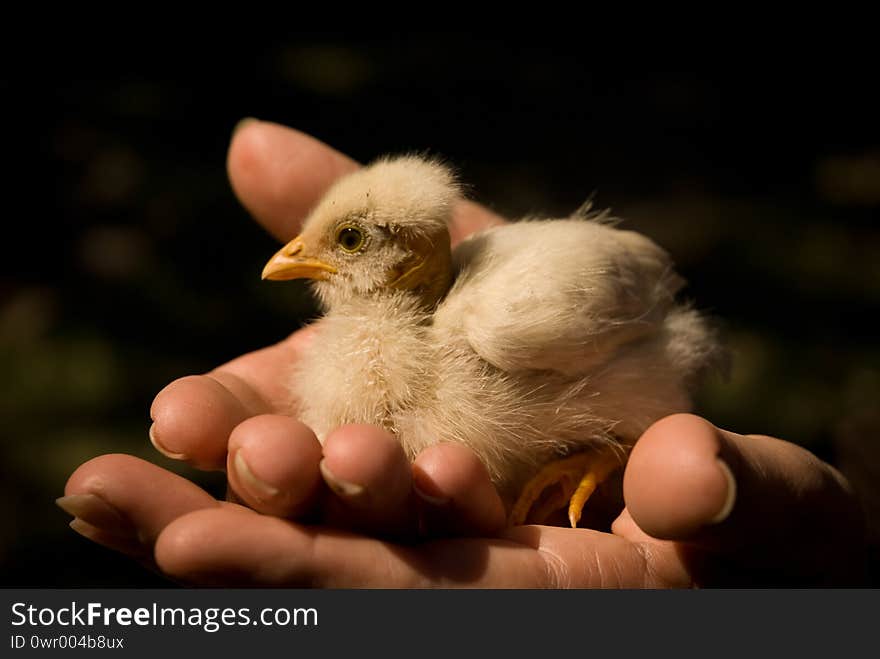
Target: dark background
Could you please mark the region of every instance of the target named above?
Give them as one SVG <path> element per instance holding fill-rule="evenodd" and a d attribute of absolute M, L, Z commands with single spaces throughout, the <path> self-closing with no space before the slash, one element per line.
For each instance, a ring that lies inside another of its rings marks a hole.
<path fill-rule="evenodd" d="M 6 205 L 0 313 L 0 582 L 5 586 L 156 586 L 167 582 L 67 530 L 68 517 L 52 505 L 75 466 L 100 453 L 129 452 L 192 475 L 153 452 L 147 438 L 149 402 L 166 383 L 282 338 L 313 312 L 297 289 L 261 284 L 259 270 L 278 245 L 251 220 L 233 196 L 225 175 L 225 154 L 232 127 L 247 115 L 299 127 L 364 162 L 386 152 L 429 150 L 457 164 L 474 198 L 507 215 L 565 215 L 590 197 L 669 249 L 689 283 L 688 296 L 723 320 L 735 358 L 730 380 L 710 382 L 701 394 L 699 411 L 724 428 L 780 436 L 803 445 L 844 470 L 863 496 L 876 548 L 880 534 L 880 356 L 875 319 L 880 308 L 880 115 L 874 71 L 854 58 L 818 65 L 795 57 L 704 72 L 614 71 L 574 39 L 524 43 L 458 33 L 367 40 L 360 36 L 301 35 L 250 43 L 172 48 L 159 37 L 144 46 L 88 39 L 34 50 L 27 68 L 11 67 L 0 88 L 6 103 Z M 222 476 L 193 476 L 219 493 Z"/>

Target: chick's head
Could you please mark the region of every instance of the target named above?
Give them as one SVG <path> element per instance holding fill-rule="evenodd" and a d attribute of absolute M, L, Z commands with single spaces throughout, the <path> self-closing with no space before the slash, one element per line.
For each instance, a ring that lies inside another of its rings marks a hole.
<path fill-rule="evenodd" d="M 454 175 L 447 167 L 435 161 L 412 156 L 383 159 L 339 180 L 331 187 L 305 220 L 302 233 L 279 250 L 263 269 L 263 279 L 282 280 L 305 278 L 313 280 L 313 287 L 324 306 L 329 308 L 354 296 L 367 297 L 398 291 L 409 291 L 427 306 L 432 306 L 446 293 L 451 281 L 450 244 L 448 222 L 460 191 Z"/>

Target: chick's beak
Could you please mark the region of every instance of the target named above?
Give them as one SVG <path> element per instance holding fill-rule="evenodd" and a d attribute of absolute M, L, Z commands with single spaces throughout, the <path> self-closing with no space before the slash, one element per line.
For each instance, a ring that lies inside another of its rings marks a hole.
<path fill-rule="evenodd" d="M 301 278 L 316 279 L 326 279 L 329 275 L 337 272 L 336 268 L 329 264 L 309 255 L 306 245 L 300 235 L 282 247 L 266 264 L 262 273 L 262 279 L 266 279 L 283 281 Z"/>

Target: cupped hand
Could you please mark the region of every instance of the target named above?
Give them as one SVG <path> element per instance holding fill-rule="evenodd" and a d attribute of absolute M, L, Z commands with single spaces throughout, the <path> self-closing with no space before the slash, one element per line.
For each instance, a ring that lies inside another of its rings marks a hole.
<path fill-rule="evenodd" d="M 637 443 L 623 477 L 626 507 L 608 532 L 545 526 L 522 526 L 500 530 L 504 513 L 484 470 L 466 449 L 438 446 L 418 458 L 427 470 L 409 469 L 392 439 L 376 428 L 349 426 L 328 439 L 324 460 L 333 462 L 335 486 L 322 507 L 337 519 L 326 524 L 309 524 L 260 513 L 243 506 L 217 501 L 189 481 L 131 456 L 106 455 L 86 463 L 71 477 L 66 490 L 76 503 L 77 530 L 91 539 L 142 560 L 151 560 L 170 578 L 189 584 L 216 585 L 413 588 L 417 587 L 556 588 L 568 587 L 813 586 L 861 584 L 864 561 L 861 516 L 845 482 L 835 470 L 796 445 L 768 437 L 743 436 L 717 429 L 699 416 L 675 415 L 655 423 Z M 263 481 L 253 500 L 285 500 L 292 509 L 309 510 L 322 472 L 316 444 L 298 460 L 292 455 L 253 466 Z M 375 529 L 403 528 L 414 507 L 440 537 L 402 543 L 376 537 Z M 284 417 L 262 417 L 302 449 L 314 440 L 303 427 Z M 304 477 L 287 481 L 289 471 L 273 469 L 285 461 Z M 412 474 L 416 474 L 423 496 L 413 493 Z M 358 523 L 371 530 L 356 532 Z"/>
<path fill-rule="evenodd" d="M 504 508 L 479 460 L 464 447 L 448 444 L 434 445 L 409 465 L 395 439 L 378 427 L 346 426 L 329 435 L 322 447 L 309 429 L 297 422 L 285 381 L 297 356 L 309 347 L 310 333 L 307 328 L 272 346 L 239 358 L 207 374 L 179 379 L 160 392 L 153 405 L 150 437 L 159 452 L 206 469 L 226 469 L 230 485 L 245 505 L 218 501 L 188 480 L 132 456 L 106 455 L 85 463 L 69 479 L 62 505 L 76 517 L 72 528 L 96 542 L 154 564 L 172 579 L 197 584 L 381 587 L 453 586 L 502 587 L 643 587 L 750 584 L 777 585 L 849 584 L 859 581 L 863 545 L 860 512 L 845 482 L 832 468 L 797 446 L 768 437 L 745 437 L 722 431 L 696 416 L 677 415 L 660 421 L 645 433 L 631 456 L 624 478 L 626 508 L 608 532 L 539 526 L 504 529 Z M 358 164 L 310 137 L 275 124 L 251 121 L 237 129 L 229 152 L 228 169 L 234 190 L 253 216 L 282 241 L 295 235 L 308 209 L 337 177 L 355 169 Z M 464 201 L 456 211 L 451 228 L 453 241 L 503 220 L 479 206 Z"/>

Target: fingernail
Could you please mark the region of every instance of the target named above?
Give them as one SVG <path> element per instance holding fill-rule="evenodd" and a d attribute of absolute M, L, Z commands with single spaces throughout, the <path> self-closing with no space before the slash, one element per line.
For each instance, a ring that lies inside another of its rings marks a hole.
<path fill-rule="evenodd" d="M 241 450 L 237 451 L 233 460 L 233 464 L 240 483 L 256 498 L 260 501 L 272 498 L 278 494 L 280 490 L 256 477 L 243 457 Z"/>
<path fill-rule="evenodd" d="M 79 518 L 75 518 L 69 523 L 69 527 L 77 533 L 88 539 L 94 540 L 98 535 L 101 530 Z"/>
<path fill-rule="evenodd" d="M 720 459 L 716 460 L 727 482 L 727 495 L 724 504 L 717 514 L 713 518 L 709 520 L 709 524 L 717 524 L 725 520 L 730 514 L 735 504 L 737 492 L 736 482 L 733 474 L 728 465 Z"/>
<path fill-rule="evenodd" d="M 117 535 L 132 536 L 136 533 L 129 520 L 121 513 L 100 497 L 94 494 L 76 494 L 58 498 L 55 502 L 60 508 L 73 517 L 90 525 Z"/>
<path fill-rule="evenodd" d="M 156 436 L 155 423 L 150 426 L 149 433 L 148 432 L 150 441 L 156 450 L 165 456 L 172 459 L 179 460 L 186 460 L 187 456 L 182 453 L 178 453 L 171 451 L 160 443 Z"/>
<path fill-rule="evenodd" d="M 255 118 L 251 117 L 246 117 L 241 119 L 237 122 L 233 128 L 232 133 L 233 139 L 235 136 L 241 129 L 250 124 L 259 122 L 259 120 Z"/>
<path fill-rule="evenodd" d="M 448 497 L 441 497 L 430 495 L 420 488 L 414 480 L 412 487 L 414 492 L 420 499 L 433 506 L 444 506 L 448 504 L 450 500 Z"/>
<path fill-rule="evenodd" d="M 326 463 L 326 459 L 322 459 L 319 464 L 320 471 L 325 481 L 334 493 L 340 496 L 350 498 L 361 496 L 365 492 L 365 488 L 361 485 L 342 480 L 337 477 L 331 472 Z"/>

